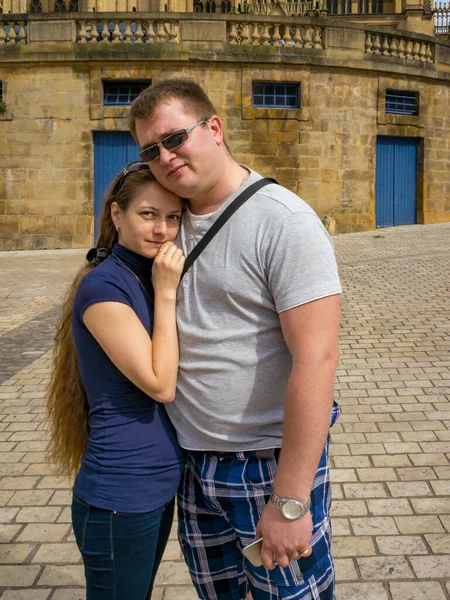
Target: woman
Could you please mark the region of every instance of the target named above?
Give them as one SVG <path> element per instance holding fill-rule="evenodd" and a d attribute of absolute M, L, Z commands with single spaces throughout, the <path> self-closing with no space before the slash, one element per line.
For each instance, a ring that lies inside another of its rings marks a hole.
<path fill-rule="evenodd" d="M 172 242 L 178 233 L 182 209 L 181 198 L 158 185 L 145 163 L 131 163 L 115 180 L 105 202 L 97 247 L 87 252 L 88 263 L 80 270 L 66 297 L 57 330 L 53 371 L 48 401 L 51 430 L 50 456 L 63 474 L 76 476 L 73 492 L 72 515 L 74 534 L 84 562 L 88 600 L 145 600 L 150 598 L 154 580 L 171 528 L 175 493 L 184 464 L 184 457 L 163 406 L 174 399 L 178 364 L 178 349 L 175 312 L 176 292 L 184 262 L 183 254 Z"/>

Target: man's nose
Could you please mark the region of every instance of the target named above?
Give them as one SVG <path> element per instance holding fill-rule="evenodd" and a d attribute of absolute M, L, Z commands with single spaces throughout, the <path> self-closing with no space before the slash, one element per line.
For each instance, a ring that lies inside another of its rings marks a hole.
<path fill-rule="evenodd" d="M 159 147 L 159 160 L 161 165 L 167 165 L 171 163 L 175 156 L 175 154 L 173 150 L 168 150 L 162 145 L 160 146 Z"/>

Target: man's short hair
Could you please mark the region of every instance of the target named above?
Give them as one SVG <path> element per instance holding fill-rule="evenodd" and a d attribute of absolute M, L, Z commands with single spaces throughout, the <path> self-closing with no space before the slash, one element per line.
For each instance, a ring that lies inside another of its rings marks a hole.
<path fill-rule="evenodd" d="M 147 119 L 152 117 L 154 113 L 161 103 L 173 99 L 179 99 L 183 104 L 186 110 L 193 113 L 199 120 L 208 118 L 217 113 L 215 108 L 205 92 L 198 83 L 188 78 L 173 78 L 162 81 L 150 86 L 141 92 L 139 96 L 135 99 L 131 107 L 129 115 L 129 127 L 132 134 L 136 141 L 136 121 L 139 119 Z"/>

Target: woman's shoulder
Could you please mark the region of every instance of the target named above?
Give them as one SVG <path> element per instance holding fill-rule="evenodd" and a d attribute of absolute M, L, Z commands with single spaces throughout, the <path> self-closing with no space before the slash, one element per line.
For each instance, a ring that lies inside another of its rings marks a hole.
<path fill-rule="evenodd" d="M 127 283 L 121 269 L 119 269 L 114 261 L 109 258 L 86 274 L 81 281 L 76 293 L 74 305 L 82 312 L 87 308 L 87 306 L 96 302 L 117 301 L 132 305 L 132 301 L 130 297 Z"/>

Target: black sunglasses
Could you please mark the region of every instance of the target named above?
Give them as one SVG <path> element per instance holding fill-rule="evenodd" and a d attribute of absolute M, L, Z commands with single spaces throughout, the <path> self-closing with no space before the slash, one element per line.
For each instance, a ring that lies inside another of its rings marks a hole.
<path fill-rule="evenodd" d="M 117 188 L 115 193 L 118 193 L 121 188 L 122 187 L 126 177 L 131 173 L 143 170 L 150 170 L 149 166 L 147 163 L 139 161 L 135 161 L 130 163 L 123 168 L 120 174 L 122 178 L 117 183 Z"/>
<path fill-rule="evenodd" d="M 172 150 L 180 146 L 186 142 L 191 131 L 198 126 L 207 122 L 208 119 L 203 119 L 192 126 L 188 128 L 174 132 L 165 138 L 160 142 L 149 146 L 138 153 L 141 160 L 149 163 L 159 157 L 160 153 L 159 149 L 161 145 L 168 150 Z"/>

